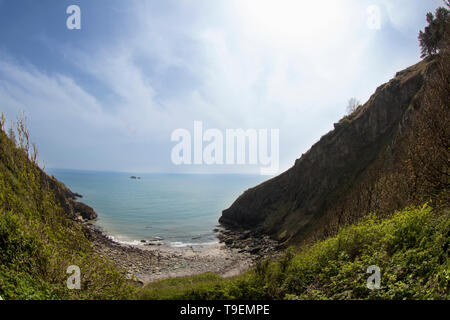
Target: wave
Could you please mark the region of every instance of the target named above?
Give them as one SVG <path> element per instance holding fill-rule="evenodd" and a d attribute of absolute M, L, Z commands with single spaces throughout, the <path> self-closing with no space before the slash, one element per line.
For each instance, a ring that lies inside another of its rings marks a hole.
<path fill-rule="evenodd" d="M 124 240 L 125 237 L 119 236 L 106 235 L 110 240 L 116 243 L 117 243 L 125 245 L 142 246 L 146 243 L 143 243 L 139 240 L 134 240 L 128 239 Z"/>
<path fill-rule="evenodd" d="M 205 246 L 212 246 L 218 244 L 219 242 L 218 240 L 201 242 L 184 242 L 180 241 L 164 242 L 162 238 L 157 240 L 147 240 L 145 243 L 140 240 L 133 240 L 126 237 L 120 235 L 114 236 L 110 235 L 106 235 L 110 240 L 116 243 L 124 245 L 140 246 L 144 246 L 150 242 L 154 244 L 165 244 L 169 246 L 169 247 L 178 248 Z"/>
<path fill-rule="evenodd" d="M 170 246 L 175 248 L 179 248 L 195 246 L 207 246 L 214 245 L 219 243 L 218 239 L 217 241 L 204 242 L 192 243 L 187 243 L 178 241 L 174 242 L 170 242 L 169 245 Z"/>

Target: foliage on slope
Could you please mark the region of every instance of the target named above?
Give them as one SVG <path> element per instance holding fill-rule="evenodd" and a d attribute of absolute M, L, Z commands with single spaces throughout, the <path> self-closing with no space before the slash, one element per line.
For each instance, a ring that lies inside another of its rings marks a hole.
<path fill-rule="evenodd" d="M 90 242 L 81 225 L 71 219 L 69 214 L 61 206 L 54 191 L 49 184 L 50 179 L 36 165 L 37 154 L 30 145 L 28 134 L 21 119 L 17 125 L 17 130 L 9 130 L 9 138 L 3 130 L 4 120 L 2 115 L 0 133 L 0 296 L 4 299 L 114 299 L 130 297 L 134 290 L 127 282 L 122 274 L 94 253 Z M 81 290 L 67 290 L 66 280 L 70 276 L 66 272 L 69 265 L 78 265 L 81 270 Z"/>

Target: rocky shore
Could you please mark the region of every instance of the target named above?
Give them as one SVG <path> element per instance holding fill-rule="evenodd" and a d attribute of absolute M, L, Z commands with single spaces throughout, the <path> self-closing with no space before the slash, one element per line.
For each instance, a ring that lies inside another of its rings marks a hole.
<path fill-rule="evenodd" d="M 262 259 L 277 255 L 281 247 L 274 241 L 266 237 L 256 237 L 250 231 L 242 232 L 231 231 L 220 228 L 215 229 L 219 241 L 215 244 L 175 248 L 164 245 L 153 245 L 149 242 L 143 242 L 139 245 L 125 245 L 114 241 L 103 232 L 100 228 L 93 224 L 84 222 L 93 242 L 94 250 L 100 255 L 108 259 L 127 272 L 127 277 L 135 281 L 141 286 L 151 282 L 167 278 L 194 275 L 209 272 L 215 273 L 225 277 L 230 277 L 246 271 Z"/>
<path fill-rule="evenodd" d="M 239 253 L 247 253 L 251 255 L 255 261 L 276 255 L 277 253 L 281 251 L 282 247 L 277 241 L 270 239 L 270 237 L 266 235 L 261 235 L 256 232 L 249 230 L 239 230 L 239 231 L 227 229 L 215 229 L 218 233 L 218 238 L 220 242 L 225 244 L 229 248 L 238 250 Z"/>

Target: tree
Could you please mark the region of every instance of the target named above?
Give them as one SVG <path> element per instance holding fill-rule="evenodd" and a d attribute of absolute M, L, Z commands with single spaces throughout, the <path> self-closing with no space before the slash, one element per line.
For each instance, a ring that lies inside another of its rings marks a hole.
<path fill-rule="evenodd" d="M 443 7 L 436 8 L 435 16 L 432 12 L 427 13 L 426 19 L 428 23 L 428 25 L 424 30 L 419 32 L 419 41 L 421 48 L 421 57 L 423 58 L 434 55 L 438 53 L 442 47 L 442 42 L 445 36 L 445 34 L 449 32 L 449 10 Z M 446 0 L 445 3 L 447 7 L 450 7 L 450 1 Z"/>
<path fill-rule="evenodd" d="M 3 130 L 6 120 L 6 119 L 3 112 L 1 112 L 0 115 L 0 130 Z"/>
<path fill-rule="evenodd" d="M 360 101 L 355 98 L 351 98 L 348 102 L 347 110 L 347 114 L 352 114 L 360 105 Z"/>

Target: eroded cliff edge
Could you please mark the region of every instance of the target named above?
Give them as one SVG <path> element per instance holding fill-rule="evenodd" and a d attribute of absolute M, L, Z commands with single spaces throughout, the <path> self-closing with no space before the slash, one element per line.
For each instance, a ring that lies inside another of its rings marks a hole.
<path fill-rule="evenodd" d="M 293 167 L 282 174 L 245 192 L 228 209 L 224 210 L 219 222 L 230 229 L 249 229 L 262 234 L 267 234 L 279 241 L 295 242 L 306 238 L 320 220 L 324 220 L 332 208 L 355 188 L 361 187 L 360 182 L 368 172 L 368 168 L 374 164 L 381 155 L 392 149 L 408 113 L 420 104 L 425 82 L 434 67 L 434 60 L 428 59 L 397 73 L 394 79 L 380 86 L 367 102 L 353 113 L 335 124 L 335 129 L 324 136 L 307 152 L 298 159 Z"/>

